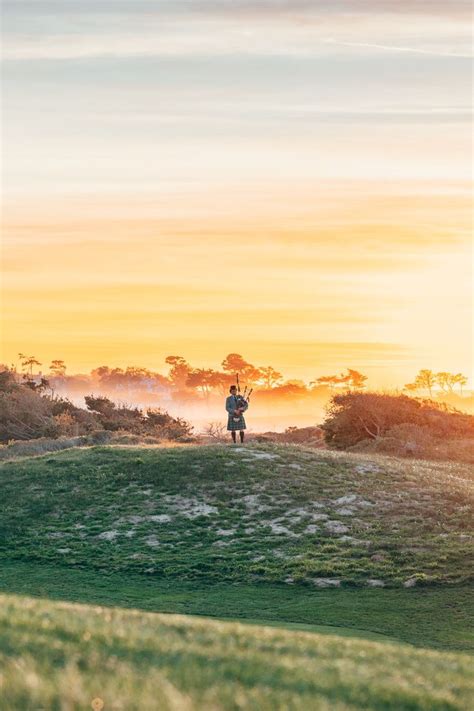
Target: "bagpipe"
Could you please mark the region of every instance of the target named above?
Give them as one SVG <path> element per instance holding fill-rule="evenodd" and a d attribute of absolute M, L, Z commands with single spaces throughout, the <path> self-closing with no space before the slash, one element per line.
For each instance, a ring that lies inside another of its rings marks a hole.
<path fill-rule="evenodd" d="M 237 372 L 236 376 L 237 390 L 237 395 L 236 397 L 237 401 L 237 405 L 236 410 L 242 408 L 247 408 L 249 404 L 250 398 L 253 391 L 253 388 L 248 389 L 247 384 L 242 395 L 241 390 L 239 377 L 239 375 Z M 240 421 L 241 414 L 233 416 L 233 421 L 236 422 Z"/>

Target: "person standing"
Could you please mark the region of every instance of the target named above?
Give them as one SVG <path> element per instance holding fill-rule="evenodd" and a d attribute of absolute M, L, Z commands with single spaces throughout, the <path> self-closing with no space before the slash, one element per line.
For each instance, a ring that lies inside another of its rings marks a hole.
<path fill-rule="evenodd" d="M 227 430 L 231 432 L 232 440 L 236 444 L 236 432 L 239 431 L 240 438 L 240 442 L 244 443 L 244 431 L 246 428 L 246 423 L 243 414 L 248 408 L 248 403 L 242 398 L 238 397 L 237 392 L 237 387 L 233 384 L 230 388 L 230 394 L 226 399 L 226 410 L 228 413 L 228 419 Z"/>

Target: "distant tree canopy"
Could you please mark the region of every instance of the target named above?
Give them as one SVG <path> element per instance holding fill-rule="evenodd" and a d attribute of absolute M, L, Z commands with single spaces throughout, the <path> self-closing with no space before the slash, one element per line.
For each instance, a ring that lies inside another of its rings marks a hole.
<path fill-rule="evenodd" d="M 301 380 L 284 380 L 284 375 L 271 365 L 259 366 L 250 362 L 239 353 L 233 352 L 226 355 L 221 364 L 221 370 L 210 367 L 194 366 L 182 355 L 169 355 L 164 360 L 169 369 L 167 375 L 140 366 L 114 367 L 103 365 L 92 370 L 90 375 L 66 375 L 67 369 L 64 359 L 54 359 L 50 362 L 48 379 L 33 371 L 42 364 L 34 355 L 18 354 L 21 377 L 30 389 L 45 392 L 51 387 L 51 392 L 83 393 L 92 390 L 102 395 L 120 396 L 136 402 L 154 404 L 156 398 L 164 395 L 170 400 L 185 402 L 200 398 L 207 401 L 227 393 L 230 385 L 235 383 L 238 373 L 241 385 L 253 388 L 258 394 L 261 401 L 276 402 L 280 399 L 285 400 L 308 398 L 326 400 L 332 392 L 366 392 L 368 377 L 352 367 L 338 374 L 323 374 L 307 384 Z M 464 374 L 445 371 L 435 372 L 429 369 L 421 369 L 413 381 L 403 387 L 406 394 L 427 396 L 459 406 L 468 379 Z M 472 397 L 462 404 L 471 408 Z"/>
<path fill-rule="evenodd" d="M 51 375 L 58 377 L 63 377 L 66 373 L 66 366 L 64 361 L 59 359 L 54 359 L 51 363 L 49 367 Z"/>
<path fill-rule="evenodd" d="M 252 385 L 256 384 L 261 376 L 261 370 L 245 360 L 240 354 L 233 353 L 226 355 L 226 357 L 222 362 L 222 367 L 225 372 L 231 374 L 238 374 L 248 385 Z"/>
<path fill-rule="evenodd" d="M 26 374 L 32 376 L 34 366 L 41 366 L 41 362 L 36 359 L 35 356 L 27 356 L 23 353 L 19 353 L 18 356 L 20 360 L 21 366 L 22 371 Z"/>
<path fill-rule="evenodd" d="M 192 368 L 188 362 L 181 356 L 168 356 L 165 360 L 166 363 L 171 366 L 168 377 L 169 381 L 175 386 L 179 388 L 186 388 L 186 383 L 190 373 L 192 372 Z"/>
<path fill-rule="evenodd" d="M 125 369 L 119 368 L 110 368 L 107 366 L 102 366 L 91 371 L 92 378 L 97 380 L 102 384 L 114 388 L 130 388 L 142 386 L 152 383 L 159 384 L 168 384 L 167 377 L 142 367 L 130 366 Z"/>
<path fill-rule="evenodd" d="M 283 375 L 272 367 L 268 366 L 259 369 L 260 373 L 259 381 L 268 389 L 276 386 L 283 381 Z"/>
<path fill-rule="evenodd" d="M 358 390 L 366 387 L 367 376 L 364 375 L 356 370 L 348 368 L 346 374 L 342 373 L 338 375 L 322 376 L 313 381 L 309 385 L 318 386 L 324 385 L 333 388 L 341 386 L 348 389 Z"/>
<path fill-rule="evenodd" d="M 460 393 L 462 394 L 463 388 L 468 382 L 468 378 L 461 373 L 454 374 L 449 372 L 443 371 L 436 373 L 428 369 L 421 369 L 418 373 L 413 382 L 405 385 L 405 390 L 409 392 L 423 391 L 424 390 L 429 393 L 431 399 L 433 395 L 433 389 L 437 386 L 444 392 L 450 394 L 455 393 L 455 387 L 459 386 Z"/>

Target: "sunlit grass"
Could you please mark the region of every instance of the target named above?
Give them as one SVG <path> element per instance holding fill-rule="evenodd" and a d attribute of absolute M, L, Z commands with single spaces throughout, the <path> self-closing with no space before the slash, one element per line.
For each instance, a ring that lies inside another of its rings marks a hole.
<path fill-rule="evenodd" d="M 310 709 L 334 710 L 365 709 L 426 711 L 467 709 L 473 701 L 471 658 L 463 654 L 419 650 L 406 645 L 376 642 L 186 617 L 75 605 L 3 595 L 0 599 L 1 653 L 0 689 L 4 711 L 36 711 L 40 709 L 86 709 L 97 696 L 105 702 L 105 708 L 128 711 L 159 708 L 165 711 L 182 711 L 188 709 Z"/>

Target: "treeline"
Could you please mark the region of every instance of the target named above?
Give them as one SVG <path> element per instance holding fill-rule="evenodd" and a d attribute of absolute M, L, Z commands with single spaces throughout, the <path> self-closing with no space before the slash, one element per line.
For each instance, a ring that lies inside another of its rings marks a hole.
<path fill-rule="evenodd" d="M 68 374 L 66 363 L 59 359 L 53 360 L 45 370 L 41 370 L 43 364 L 35 357 L 20 353 L 18 362 L 8 369 L 33 389 L 49 390 L 53 394 L 57 392 L 83 395 L 87 393 L 111 394 L 116 399 L 128 399 L 143 402 L 152 402 L 159 398 L 164 401 L 193 402 L 200 400 L 208 401 L 226 395 L 238 372 L 241 381 L 256 391 L 260 403 L 306 398 L 328 400 L 332 394 L 340 392 L 365 392 L 368 386 L 368 377 L 354 368 L 348 368 L 340 374 L 323 374 L 306 384 L 303 380 L 287 379 L 277 370 L 271 366 L 256 366 L 237 353 L 230 353 L 223 359 L 220 369 L 194 367 L 183 356 L 171 355 L 164 360 L 169 369 L 167 375 L 142 367 L 112 368 L 106 365 L 95 368 L 87 375 Z M 401 392 L 408 394 L 446 401 L 456 405 L 463 399 L 467 402 L 463 389 L 469 380 L 462 373 L 438 372 L 422 368 L 412 382 L 405 385 Z"/>

